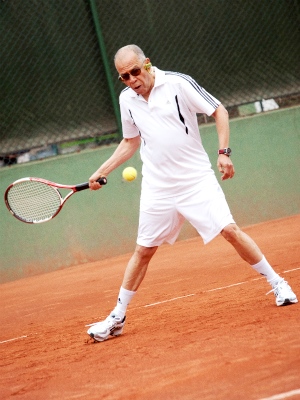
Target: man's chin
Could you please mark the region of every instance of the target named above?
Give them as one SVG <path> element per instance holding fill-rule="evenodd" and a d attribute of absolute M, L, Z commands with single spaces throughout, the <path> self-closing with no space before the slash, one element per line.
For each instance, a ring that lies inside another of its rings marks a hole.
<path fill-rule="evenodd" d="M 141 86 L 138 87 L 133 89 L 136 93 L 142 95 L 142 93 L 143 91 Z"/>

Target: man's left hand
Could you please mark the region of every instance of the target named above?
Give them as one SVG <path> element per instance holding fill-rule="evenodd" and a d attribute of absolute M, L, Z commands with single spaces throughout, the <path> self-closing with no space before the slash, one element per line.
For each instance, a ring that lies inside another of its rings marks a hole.
<path fill-rule="evenodd" d="M 222 175 L 221 180 L 225 180 L 231 178 L 233 178 L 235 172 L 233 164 L 231 160 L 227 155 L 221 154 L 218 157 L 217 165 L 219 170 Z"/>

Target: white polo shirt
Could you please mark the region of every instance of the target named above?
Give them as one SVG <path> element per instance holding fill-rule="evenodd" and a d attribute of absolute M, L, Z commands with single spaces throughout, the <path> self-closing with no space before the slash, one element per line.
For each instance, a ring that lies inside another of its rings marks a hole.
<path fill-rule="evenodd" d="M 147 101 L 128 87 L 120 93 L 120 105 L 123 133 L 123 138 L 132 138 L 141 135 L 141 146 L 140 151 L 143 164 L 142 173 L 143 177 L 142 186 L 142 194 L 148 196 L 156 198 L 165 198 L 193 190 L 196 186 L 211 178 L 216 179 L 207 154 L 203 147 L 199 131 L 196 113 L 204 113 L 210 116 L 221 103 L 208 93 L 189 76 L 180 73 L 163 71 L 153 66 L 155 70 L 155 84 Z"/>

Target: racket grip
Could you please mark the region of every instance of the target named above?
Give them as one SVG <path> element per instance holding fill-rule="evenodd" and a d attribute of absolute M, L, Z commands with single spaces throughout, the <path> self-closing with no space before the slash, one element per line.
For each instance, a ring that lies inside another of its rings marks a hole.
<path fill-rule="evenodd" d="M 83 184 L 76 185 L 75 190 L 78 191 L 84 190 L 89 188 L 89 183 L 87 182 L 85 183 L 81 183 Z M 102 177 L 97 180 L 98 183 L 99 181 L 100 185 L 106 185 L 107 183 L 107 178 L 103 177 Z"/>
<path fill-rule="evenodd" d="M 106 177 L 102 177 L 100 178 L 96 181 L 100 183 L 100 185 L 106 185 L 107 183 L 107 178 Z"/>

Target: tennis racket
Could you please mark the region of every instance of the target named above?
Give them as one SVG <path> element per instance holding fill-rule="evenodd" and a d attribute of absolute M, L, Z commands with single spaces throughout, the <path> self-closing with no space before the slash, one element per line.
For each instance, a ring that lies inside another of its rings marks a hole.
<path fill-rule="evenodd" d="M 61 210 L 66 201 L 75 193 L 89 188 L 89 184 L 88 182 L 75 185 L 64 185 L 52 182 L 41 178 L 27 177 L 16 181 L 9 185 L 5 192 L 4 198 L 6 206 L 13 216 L 22 222 L 34 224 L 46 222 L 54 218 Z M 57 189 L 66 189 L 71 191 L 63 198 L 59 190 Z M 101 186 L 107 184 L 107 179 L 103 177 L 98 180 Z"/>

